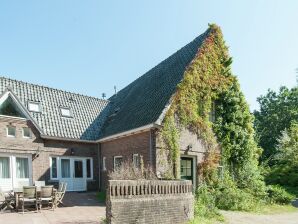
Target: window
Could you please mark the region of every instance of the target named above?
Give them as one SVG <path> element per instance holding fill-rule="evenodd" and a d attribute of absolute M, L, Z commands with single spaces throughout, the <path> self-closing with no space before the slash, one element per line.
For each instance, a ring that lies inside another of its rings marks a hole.
<path fill-rule="evenodd" d="M 106 168 L 106 157 L 103 157 L 102 162 L 102 168 L 105 172 Z"/>
<path fill-rule="evenodd" d="M 23 127 L 23 138 L 31 138 L 31 130 L 27 127 Z"/>
<path fill-rule="evenodd" d="M 92 178 L 92 163 L 91 159 L 86 159 L 87 174 L 87 178 Z"/>
<path fill-rule="evenodd" d="M 77 178 L 83 178 L 83 161 L 81 160 L 75 160 L 74 163 L 74 177 Z"/>
<path fill-rule="evenodd" d="M 15 137 L 16 135 L 16 127 L 12 126 L 8 126 L 7 129 L 7 136 L 10 137 Z"/>
<path fill-rule="evenodd" d="M 133 154 L 133 164 L 135 168 L 140 168 L 141 163 L 139 154 Z"/>
<path fill-rule="evenodd" d="M 211 109 L 209 113 L 209 121 L 211 122 L 215 122 L 216 117 L 215 108 L 215 103 L 213 102 L 211 106 Z"/>
<path fill-rule="evenodd" d="M 114 170 L 119 170 L 121 168 L 123 161 L 123 157 L 121 156 L 115 156 L 114 159 Z"/>
<path fill-rule="evenodd" d="M 29 178 L 29 165 L 28 158 L 23 158 L 17 157 L 16 160 L 16 177 L 19 178 Z"/>
<path fill-rule="evenodd" d="M 40 103 L 38 102 L 28 102 L 28 107 L 29 111 L 34 112 L 40 112 L 41 110 Z"/>
<path fill-rule="evenodd" d="M 61 116 L 66 117 L 72 117 L 72 116 L 70 108 L 62 107 L 60 108 Z"/>
<path fill-rule="evenodd" d="M 53 179 L 57 178 L 57 159 L 56 157 L 52 157 L 51 160 L 51 178 Z"/>
<path fill-rule="evenodd" d="M 70 160 L 68 159 L 61 159 L 61 177 L 64 178 L 70 178 Z"/>
<path fill-rule="evenodd" d="M 10 178 L 10 158 L 8 157 L 0 157 L 0 178 Z"/>

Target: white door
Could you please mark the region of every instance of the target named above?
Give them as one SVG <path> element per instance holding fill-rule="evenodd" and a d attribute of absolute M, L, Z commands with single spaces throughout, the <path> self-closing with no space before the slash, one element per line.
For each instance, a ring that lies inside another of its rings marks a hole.
<path fill-rule="evenodd" d="M 73 191 L 73 182 L 71 164 L 71 159 L 67 158 L 61 158 L 60 161 L 60 169 L 61 173 L 60 174 L 60 178 L 61 182 L 66 182 L 67 184 L 67 191 Z"/>
<path fill-rule="evenodd" d="M 76 191 L 85 191 L 86 189 L 86 177 L 85 164 L 85 160 L 81 159 L 74 159 L 73 162 L 73 190 Z"/>
<path fill-rule="evenodd" d="M 16 155 L 8 154 L 0 154 L 0 186 L 2 190 L 6 191 L 11 190 L 14 188 L 25 186 L 32 184 L 32 164 L 31 155 L 27 155 L 15 154 Z"/>
<path fill-rule="evenodd" d="M 86 191 L 87 188 L 86 183 L 86 171 L 85 167 L 86 167 L 85 163 L 85 159 L 75 158 L 71 158 L 61 157 L 60 162 L 60 171 L 61 169 L 60 177 L 60 181 L 62 182 L 66 182 L 67 184 L 67 191 Z"/>
<path fill-rule="evenodd" d="M 13 187 L 12 175 L 11 162 L 11 157 L 6 155 L 0 155 L 0 186 L 3 191 L 7 191 L 12 189 Z"/>

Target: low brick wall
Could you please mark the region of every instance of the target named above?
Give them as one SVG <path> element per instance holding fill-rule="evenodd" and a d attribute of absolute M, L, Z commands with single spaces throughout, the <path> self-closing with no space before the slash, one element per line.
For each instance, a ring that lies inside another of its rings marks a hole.
<path fill-rule="evenodd" d="M 186 223 L 188 220 L 193 218 L 194 212 L 194 197 L 192 193 L 192 185 L 191 181 L 166 181 L 158 180 L 154 181 L 144 180 L 140 181 L 126 180 L 110 180 L 107 188 L 106 214 L 107 222 L 112 224 L 125 223 L 127 224 L 144 223 L 148 224 L 153 223 L 159 224 L 160 223 L 165 224 L 169 223 L 173 224 Z"/>

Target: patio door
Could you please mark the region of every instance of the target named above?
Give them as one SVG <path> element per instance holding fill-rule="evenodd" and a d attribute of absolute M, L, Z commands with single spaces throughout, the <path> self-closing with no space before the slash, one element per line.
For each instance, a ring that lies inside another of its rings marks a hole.
<path fill-rule="evenodd" d="M 74 159 L 73 162 L 73 170 L 74 174 L 73 183 L 73 188 L 77 191 L 85 191 L 86 189 L 86 174 L 84 167 L 85 167 L 84 162 L 86 162 L 82 159 Z"/>
<path fill-rule="evenodd" d="M 60 180 L 67 183 L 67 191 L 86 191 L 86 178 L 85 161 L 84 159 L 74 158 L 61 158 L 60 160 L 60 164 L 61 176 Z"/>
<path fill-rule="evenodd" d="M 11 190 L 14 188 L 25 186 L 32 184 L 32 162 L 31 155 L 11 154 L 0 154 L 0 186 L 2 190 L 6 191 Z"/>

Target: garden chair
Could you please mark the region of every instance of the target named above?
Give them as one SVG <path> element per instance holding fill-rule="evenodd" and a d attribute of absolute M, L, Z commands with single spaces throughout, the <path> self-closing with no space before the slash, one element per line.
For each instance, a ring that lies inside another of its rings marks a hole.
<path fill-rule="evenodd" d="M 57 206 L 61 204 L 63 206 L 64 206 L 63 201 L 62 201 L 64 197 L 67 187 L 67 183 L 63 182 L 61 182 L 59 183 L 59 187 L 57 191 L 56 193 L 55 191 L 55 206 L 57 209 Z"/>
<path fill-rule="evenodd" d="M 24 186 L 23 189 L 23 197 L 19 199 L 20 202 L 22 206 L 22 212 L 24 215 L 24 207 L 27 205 L 31 205 L 29 206 L 35 205 L 36 210 L 38 211 L 38 204 L 37 195 L 37 191 L 35 186 Z"/>
<path fill-rule="evenodd" d="M 13 210 L 14 208 L 15 199 L 13 195 L 9 192 L 5 193 L 0 187 L 0 210 L 1 212 L 6 210 L 7 209 Z"/>
<path fill-rule="evenodd" d="M 34 186 L 36 186 L 38 191 L 40 191 L 41 187 L 44 186 L 45 186 L 45 181 L 35 181 L 34 184 Z"/>
<path fill-rule="evenodd" d="M 40 210 L 41 210 L 43 204 L 51 205 L 51 207 L 54 211 L 54 197 L 55 199 L 54 193 L 54 189 L 52 185 L 50 186 L 41 186 L 40 196 L 38 200 L 38 202 Z"/>

